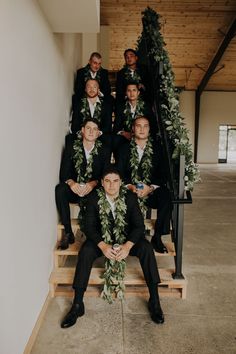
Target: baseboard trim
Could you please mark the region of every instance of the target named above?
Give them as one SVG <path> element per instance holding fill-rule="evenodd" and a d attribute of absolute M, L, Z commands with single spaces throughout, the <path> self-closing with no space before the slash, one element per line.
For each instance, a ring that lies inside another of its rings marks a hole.
<path fill-rule="evenodd" d="M 23 354 L 30 354 L 34 344 L 40 328 L 43 320 L 45 316 L 46 311 L 50 302 L 51 298 L 50 294 L 48 292 L 48 294 L 45 301 L 43 306 L 38 317 L 34 327 L 28 341 L 24 351 Z"/>

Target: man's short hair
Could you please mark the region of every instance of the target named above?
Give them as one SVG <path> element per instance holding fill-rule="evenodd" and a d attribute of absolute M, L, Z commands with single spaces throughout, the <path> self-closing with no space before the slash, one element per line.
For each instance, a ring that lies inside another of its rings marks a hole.
<path fill-rule="evenodd" d="M 121 174 L 119 170 L 115 164 L 110 164 L 110 165 L 106 167 L 103 171 L 102 176 L 101 178 L 104 179 L 106 175 L 111 174 L 115 174 L 119 176 L 121 179 Z"/>
<path fill-rule="evenodd" d="M 135 85 L 139 91 L 139 83 L 138 82 L 134 80 L 129 80 L 131 81 L 128 81 L 126 85 L 126 90 L 128 86 L 131 85 Z"/>
<path fill-rule="evenodd" d="M 97 125 L 98 129 L 100 129 L 100 125 L 99 121 L 95 118 L 89 117 L 91 118 L 87 118 L 83 121 L 82 126 L 83 127 L 85 127 L 88 122 L 91 122 Z"/>
<path fill-rule="evenodd" d="M 127 52 L 131 52 L 136 56 L 138 56 L 137 53 L 134 49 L 130 48 L 129 48 L 125 50 L 124 53 L 124 57 L 125 57 Z"/>
<path fill-rule="evenodd" d="M 134 126 L 137 120 L 140 119 L 146 119 L 148 122 L 150 126 L 150 119 L 146 116 L 139 115 L 141 116 L 136 116 L 132 122 L 132 126 Z"/>
<path fill-rule="evenodd" d="M 95 81 L 98 85 L 99 89 L 100 87 L 99 81 L 95 78 L 88 78 L 85 82 L 85 87 L 88 81 Z"/>
<path fill-rule="evenodd" d="M 103 58 L 102 57 L 101 54 L 97 52 L 94 52 L 90 55 L 90 59 L 88 60 L 92 60 L 93 57 L 95 57 L 99 59 Z"/>

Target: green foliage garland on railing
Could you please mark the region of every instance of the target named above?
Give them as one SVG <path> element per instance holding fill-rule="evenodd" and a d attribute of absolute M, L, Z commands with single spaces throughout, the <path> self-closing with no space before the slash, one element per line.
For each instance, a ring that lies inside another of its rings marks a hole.
<path fill-rule="evenodd" d="M 137 50 L 139 51 L 140 47 L 146 38 L 146 34 L 148 33 L 148 38 L 150 50 L 147 55 L 157 63 L 163 63 L 163 72 L 159 78 L 159 86 L 160 114 L 168 135 L 174 147 L 172 155 L 172 159 L 175 160 L 181 155 L 185 155 L 185 190 L 192 190 L 194 183 L 200 180 L 199 170 L 197 165 L 193 161 L 193 156 L 192 147 L 189 141 L 188 134 L 189 133 L 181 116 L 179 110 L 179 96 L 177 90 L 174 85 L 174 75 L 169 58 L 168 53 L 165 49 L 165 44 L 161 33 L 160 32 L 161 25 L 160 24 L 160 16 L 155 11 L 148 7 L 142 12 L 143 18 L 143 31 L 137 43 Z"/>

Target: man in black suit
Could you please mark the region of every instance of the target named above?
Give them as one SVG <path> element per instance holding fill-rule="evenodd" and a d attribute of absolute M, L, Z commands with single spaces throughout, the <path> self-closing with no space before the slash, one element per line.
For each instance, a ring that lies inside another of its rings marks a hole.
<path fill-rule="evenodd" d="M 78 138 L 74 141 L 68 140 L 63 153 L 60 170 L 60 182 L 56 187 L 56 203 L 61 221 L 64 226 L 64 232 L 59 246 L 62 250 L 68 248 L 69 244 L 74 243 L 74 237 L 71 226 L 70 212 L 69 203 L 79 203 L 82 210 L 87 197 L 92 190 L 97 187 L 99 181 L 100 181 L 103 170 L 110 161 L 110 153 L 97 138 L 100 134 L 98 121 L 94 119 L 90 118 L 84 121 L 81 131 L 82 135 L 82 138 Z"/>
<path fill-rule="evenodd" d="M 127 83 L 131 81 L 135 82 L 139 85 L 139 89 L 142 97 L 145 101 L 152 103 L 152 96 L 149 88 L 150 86 L 150 78 L 146 67 L 138 64 L 138 55 L 134 49 L 129 48 L 125 50 L 124 54 L 125 64 L 123 68 L 117 73 L 116 90 L 116 104 L 125 100 L 126 89 Z"/>
<path fill-rule="evenodd" d="M 102 185 L 101 189 L 93 192 L 89 197 L 85 218 L 85 232 L 87 239 L 79 252 L 76 270 L 73 283 L 73 287 L 75 291 L 73 305 L 61 323 L 61 328 L 68 328 L 76 323 L 77 318 L 84 315 L 84 308 L 83 297 L 86 290 L 93 262 L 97 258 L 104 255 L 108 261 L 116 261 L 121 262 L 126 259 L 128 255 L 137 256 L 139 259 L 150 294 L 149 304 L 149 309 L 152 320 L 156 323 L 164 323 L 164 317 L 160 304 L 157 285 L 160 280 L 155 257 L 151 245 L 145 238 L 145 229 L 142 215 L 137 201 L 137 197 L 125 188 L 121 186 L 121 180 L 119 172 L 113 166 L 104 172 L 102 179 Z M 117 238 L 122 236 L 124 241 L 120 245 L 117 251 L 112 246 L 117 243 Z M 122 235 L 118 232 L 119 219 L 126 224 L 123 228 Z M 104 225 L 108 225 L 107 232 L 108 236 L 105 236 L 103 231 Z M 124 215 L 122 215 L 125 209 Z"/>
<path fill-rule="evenodd" d="M 130 140 L 132 136 L 132 124 L 134 119 L 138 116 L 144 116 L 149 118 L 150 124 L 150 130 L 154 138 L 157 133 L 157 123 L 155 120 L 154 115 L 152 111 L 151 106 L 140 97 L 140 92 L 138 83 L 131 81 L 127 83 L 126 90 L 126 100 L 122 102 L 117 103 L 115 113 L 115 119 L 113 129 L 114 136 L 113 141 L 113 151 L 116 157 L 117 151 L 122 144 Z"/>
<path fill-rule="evenodd" d="M 128 189 L 137 195 L 141 208 L 145 211 L 146 206 L 158 210 L 158 217 L 155 226 L 155 232 L 151 241 L 154 248 L 157 252 L 163 253 L 167 252 L 167 250 L 161 239 L 161 235 L 169 234 L 170 230 L 171 204 L 170 193 L 166 186 L 166 180 L 161 147 L 150 137 L 149 132 L 150 128 L 149 121 L 146 117 L 137 117 L 133 123 L 133 131 L 134 137 L 132 138 L 130 143 L 123 145 L 119 151 L 118 161 L 117 162 L 122 178 Z"/>
<path fill-rule="evenodd" d="M 102 62 L 102 58 L 100 54 L 96 52 L 93 52 L 90 57 L 88 64 L 85 67 L 81 68 L 77 71 L 74 86 L 74 94 L 72 100 L 72 110 L 74 111 L 77 103 L 84 95 L 86 81 L 89 79 L 94 78 L 99 82 L 100 88 L 99 92 L 99 96 L 104 98 L 106 100 L 111 100 L 111 88 L 108 76 L 108 71 L 101 66 Z"/>
<path fill-rule="evenodd" d="M 102 131 L 102 135 L 100 139 L 108 146 L 110 147 L 111 143 L 112 123 L 112 107 L 110 103 L 106 101 L 99 97 L 99 82 L 95 79 L 88 79 L 85 86 L 85 93 L 86 97 L 80 99 L 78 103 L 77 107 L 72 116 L 71 127 L 72 134 L 77 134 L 81 129 L 84 120 L 88 118 L 94 118 L 98 120 L 100 125 L 100 130 Z"/>

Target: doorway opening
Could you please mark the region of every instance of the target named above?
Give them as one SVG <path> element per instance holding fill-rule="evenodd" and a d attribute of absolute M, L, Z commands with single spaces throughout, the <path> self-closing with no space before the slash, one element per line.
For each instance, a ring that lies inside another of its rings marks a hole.
<path fill-rule="evenodd" d="M 218 158 L 218 162 L 221 163 L 236 163 L 236 125 L 220 125 L 219 128 L 219 139 Z"/>

